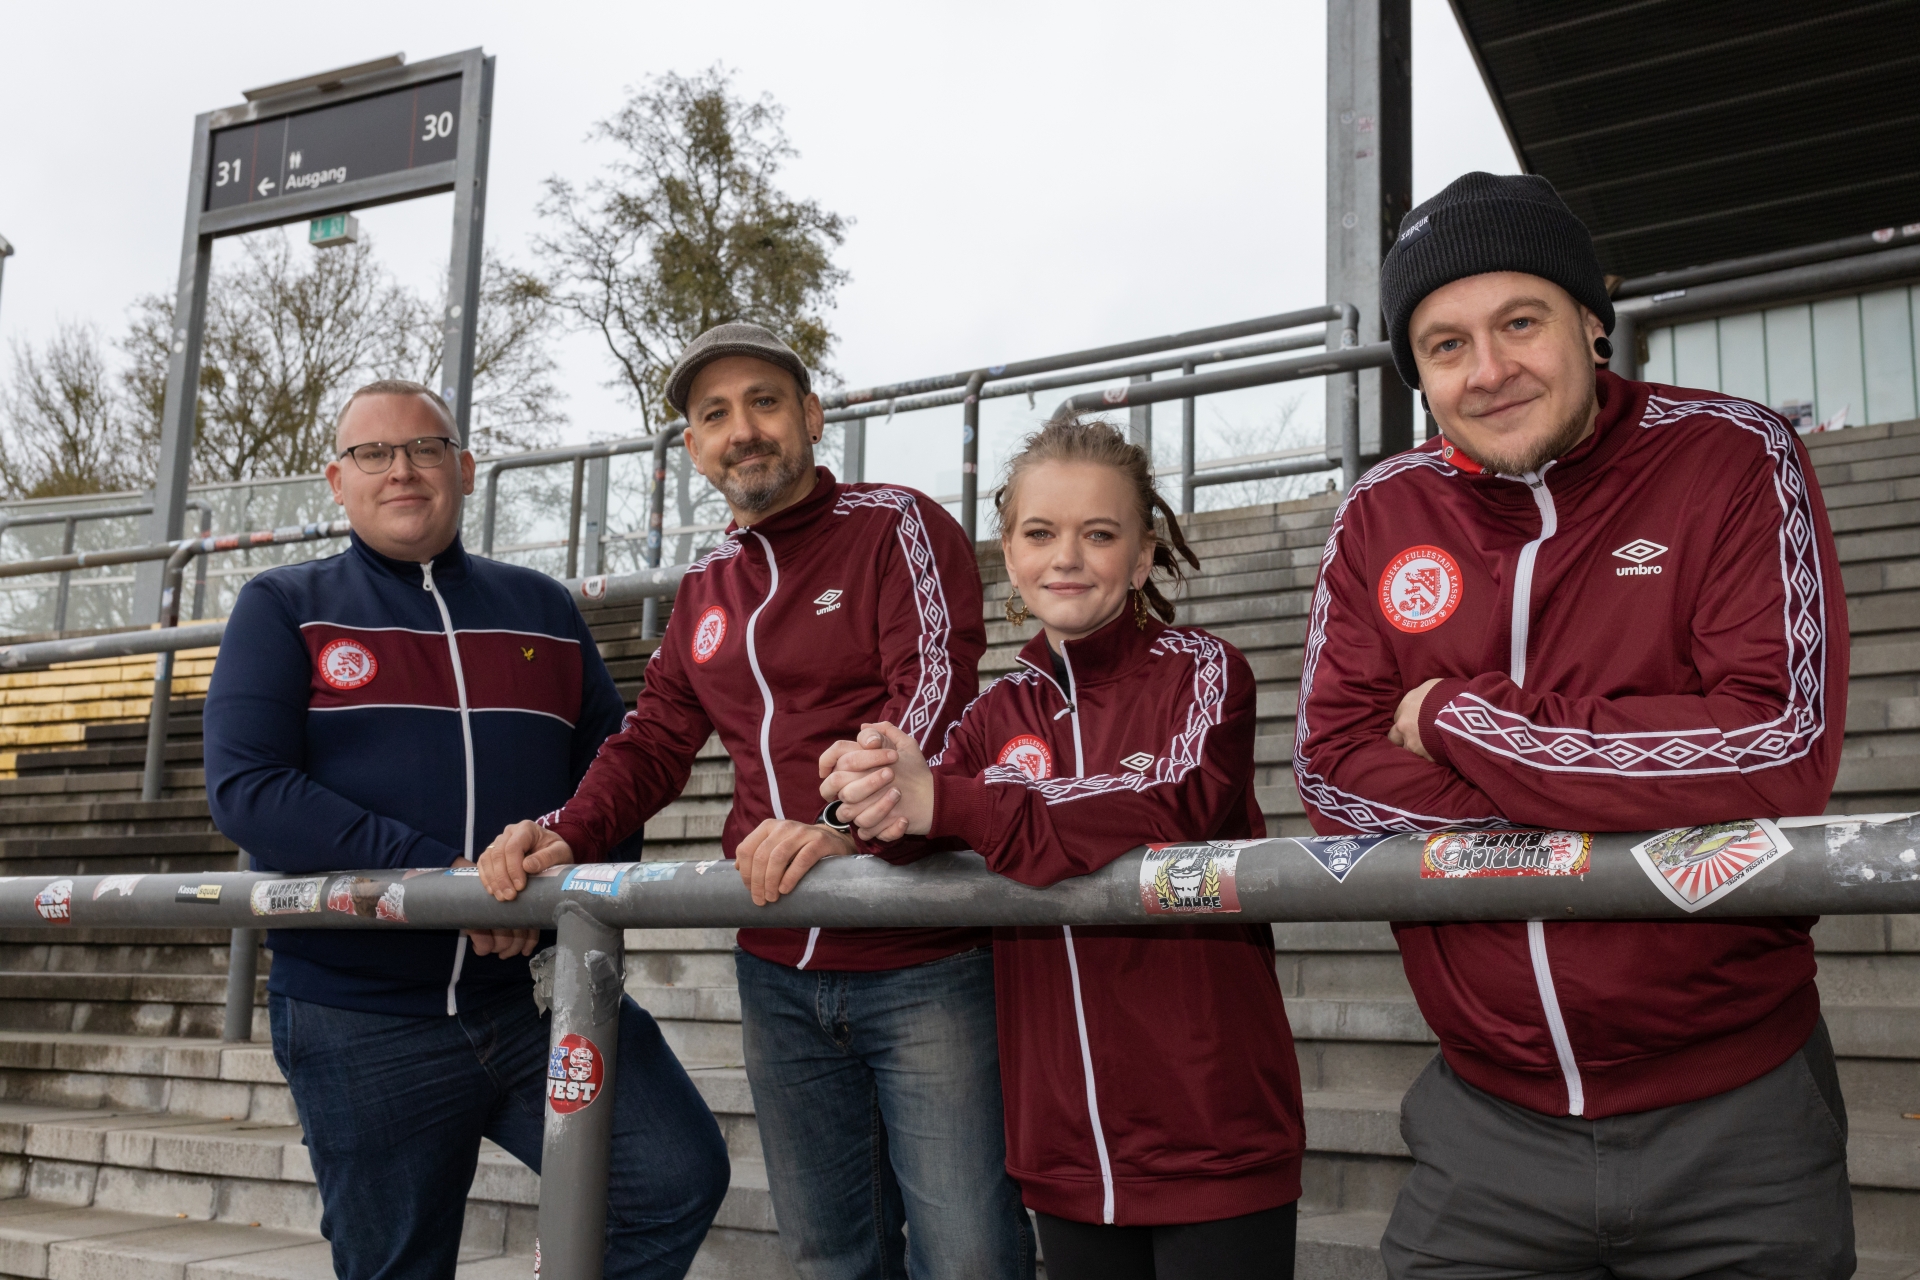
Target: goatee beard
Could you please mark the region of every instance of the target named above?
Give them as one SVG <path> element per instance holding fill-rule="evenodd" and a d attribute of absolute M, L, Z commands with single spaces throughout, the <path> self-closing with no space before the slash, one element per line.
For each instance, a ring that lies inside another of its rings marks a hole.
<path fill-rule="evenodd" d="M 765 511 L 801 476 L 812 471 L 815 466 L 811 442 L 803 442 L 798 454 L 789 454 L 782 450 L 760 451 L 729 460 L 729 468 L 752 457 L 769 456 L 775 459 L 774 464 L 757 477 L 750 479 L 739 478 L 731 469 L 716 483 L 730 504 L 736 510 L 757 514 Z"/>
<path fill-rule="evenodd" d="M 1509 454 L 1487 449 L 1480 452 L 1468 449 L 1457 440 L 1449 440 L 1487 472 L 1510 477 L 1518 477 L 1537 472 L 1544 466 L 1568 452 L 1582 440 L 1595 417 L 1597 397 L 1591 395 L 1552 431 L 1532 444 Z"/>

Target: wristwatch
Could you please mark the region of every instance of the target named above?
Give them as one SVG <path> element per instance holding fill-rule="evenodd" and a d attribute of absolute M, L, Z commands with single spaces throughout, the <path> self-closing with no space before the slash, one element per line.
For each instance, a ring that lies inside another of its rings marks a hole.
<path fill-rule="evenodd" d="M 837 800 L 827 804 L 820 814 L 818 820 L 820 824 L 842 833 L 849 832 L 853 823 L 842 820 L 840 816 L 841 803 Z"/>

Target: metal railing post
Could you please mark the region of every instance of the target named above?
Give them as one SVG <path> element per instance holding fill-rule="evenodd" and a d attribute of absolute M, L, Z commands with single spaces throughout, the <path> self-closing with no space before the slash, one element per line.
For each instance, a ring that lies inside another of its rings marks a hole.
<path fill-rule="evenodd" d="M 572 464 L 571 489 L 568 523 L 566 577 L 570 579 L 579 576 L 580 524 L 583 504 L 583 493 L 585 473 L 585 457 L 576 457 Z"/>
<path fill-rule="evenodd" d="M 961 481 L 961 522 L 969 544 L 977 540 L 978 466 L 979 448 L 979 394 L 986 376 L 984 371 L 976 371 L 968 378 L 963 406 L 963 457 Z"/>
<path fill-rule="evenodd" d="M 61 571 L 57 590 L 52 630 L 57 634 L 64 633 L 70 599 L 72 569 Z M 61 555 L 73 555 L 77 526 L 77 518 L 70 514 L 65 518 Z"/>
<path fill-rule="evenodd" d="M 487 471 L 482 533 L 482 555 L 491 556 L 495 538 L 495 528 L 497 512 L 499 481 L 502 468 L 497 462 Z"/>
<path fill-rule="evenodd" d="M 208 573 L 208 556 L 199 556 L 196 561 L 196 580 L 190 620 L 199 621 L 204 617 L 205 597 Z M 211 505 L 194 500 L 186 504 L 187 509 L 198 508 L 201 516 L 199 534 L 204 539 L 211 534 L 213 514 Z"/>
<path fill-rule="evenodd" d="M 1191 515 L 1194 510 L 1194 479 L 1196 467 L 1196 401 L 1194 397 L 1186 397 L 1182 403 L 1181 515 Z M 1195 362 L 1189 360 L 1182 365 L 1182 376 L 1193 376 L 1196 367 Z"/>
<path fill-rule="evenodd" d="M 584 555 L 581 570 L 583 576 L 595 576 L 605 572 L 606 526 L 609 496 L 611 457 L 603 455 L 588 460 L 586 466 L 586 493 L 582 542 Z"/>
<path fill-rule="evenodd" d="M 536 1267 L 543 1280 L 601 1280 L 604 1258 L 607 1191 L 614 1104 L 604 1097 L 616 1084 L 623 983 L 623 935 L 620 929 L 602 923 L 578 902 L 563 902 L 558 909 L 546 1109 L 536 1241 Z"/>
<path fill-rule="evenodd" d="M 1151 468 L 1153 455 L 1152 430 L 1152 404 L 1130 406 L 1128 413 L 1128 441 L 1146 451 Z M 1149 383 L 1153 380 L 1151 373 L 1130 376 L 1130 384 Z"/>
<path fill-rule="evenodd" d="M 227 1043 L 251 1042 L 260 932 L 250 928 L 236 928 L 231 931 L 229 964 L 225 997 L 223 1041 Z M 238 870 L 245 872 L 251 870 L 250 857 L 244 850 L 237 855 Z"/>
<path fill-rule="evenodd" d="M 866 416 L 857 416 L 845 420 L 843 440 L 843 468 L 847 474 L 843 478 L 850 483 L 862 483 L 865 479 L 866 447 Z"/>
<path fill-rule="evenodd" d="M 656 435 L 652 455 L 652 477 L 648 515 L 648 529 L 645 546 L 645 560 L 648 567 L 657 569 L 661 564 L 663 549 L 664 510 L 666 499 L 666 456 L 668 444 L 668 431 L 662 430 Z M 660 636 L 658 599 L 649 597 L 643 604 L 641 639 L 651 639 Z"/>
<path fill-rule="evenodd" d="M 1341 448 L 1342 492 L 1350 492 L 1360 474 L 1360 414 L 1358 370 L 1353 370 L 1341 377 L 1336 384 L 1339 393 L 1343 398 Z M 1339 349 L 1350 349 L 1358 344 L 1358 309 L 1352 305 L 1343 303 Z"/>
<path fill-rule="evenodd" d="M 171 683 L 175 654 L 170 651 L 158 655 L 150 710 L 148 739 L 142 785 L 142 799 L 149 801 L 162 799 L 168 719 L 170 714 Z M 196 539 L 178 543 L 165 564 L 159 625 L 162 630 L 178 624 L 180 597 L 186 563 L 202 550 L 205 544 Z"/>

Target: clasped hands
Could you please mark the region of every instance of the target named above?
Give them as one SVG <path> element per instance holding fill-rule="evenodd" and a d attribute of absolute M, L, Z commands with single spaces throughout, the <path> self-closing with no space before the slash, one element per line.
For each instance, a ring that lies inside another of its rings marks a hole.
<path fill-rule="evenodd" d="M 1394 721 L 1387 735 L 1388 742 L 1431 762 L 1433 758 L 1422 743 L 1419 725 L 1420 713 L 1427 695 L 1440 680 L 1433 677 L 1405 693 L 1397 707 Z"/>

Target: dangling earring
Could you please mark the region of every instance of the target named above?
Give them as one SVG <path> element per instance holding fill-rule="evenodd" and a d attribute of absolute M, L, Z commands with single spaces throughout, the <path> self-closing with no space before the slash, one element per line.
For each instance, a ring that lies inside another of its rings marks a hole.
<path fill-rule="evenodd" d="M 1137 629 L 1145 631 L 1150 614 L 1150 607 L 1148 598 L 1143 589 L 1133 588 L 1130 593 L 1133 597 L 1134 605 L 1134 621 Z"/>
<path fill-rule="evenodd" d="M 1029 619 L 1030 615 L 1023 600 L 1015 590 L 1010 590 L 1005 602 L 1005 614 L 1009 623 L 1018 626 L 1024 625 Z"/>

